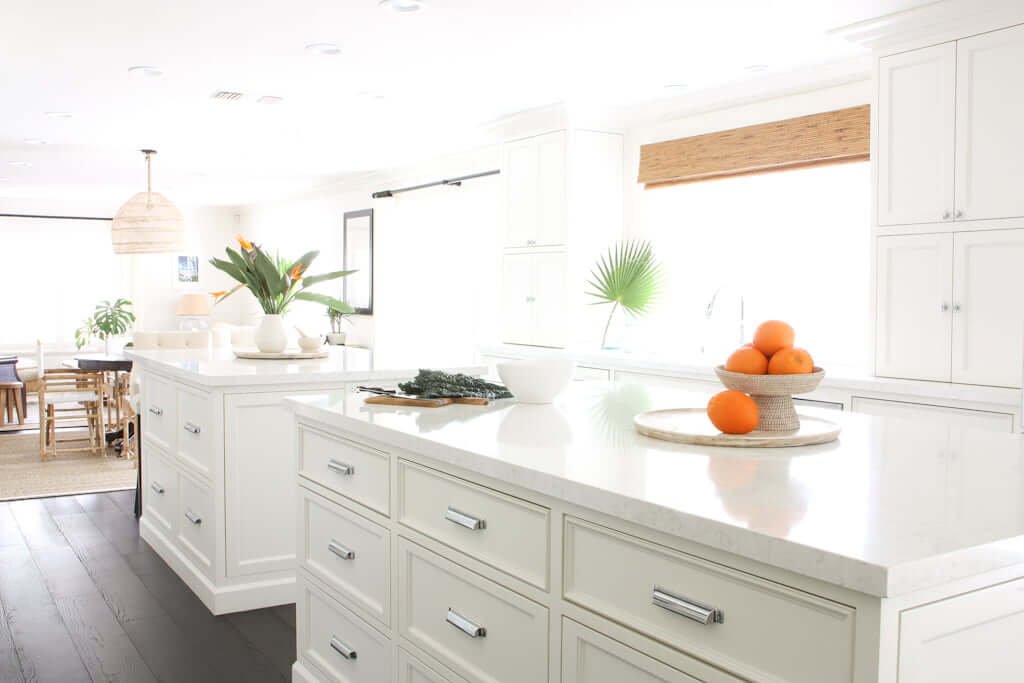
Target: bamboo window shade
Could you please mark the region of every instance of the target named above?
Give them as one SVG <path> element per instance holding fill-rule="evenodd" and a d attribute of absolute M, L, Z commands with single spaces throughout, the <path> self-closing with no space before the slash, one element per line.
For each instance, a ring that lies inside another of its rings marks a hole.
<path fill-rule="evenodd" d="M 870 104 L 854 107 L 646 145 L 641 146 L 638 180 L 648 188 L 733 176 L 791 169 L 825 164 L 867 160 L 869 156 L 870 122 Z"/>

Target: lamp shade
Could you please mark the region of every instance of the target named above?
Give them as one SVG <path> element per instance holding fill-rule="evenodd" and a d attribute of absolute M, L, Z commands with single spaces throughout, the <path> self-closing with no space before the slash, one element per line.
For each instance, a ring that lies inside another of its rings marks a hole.
<path fill-rule="evenodd" d="M 210 314 L 211 308 L 210 296 L 205 293 L 184 293 L 178 303 L 176 309 L 176 316 L 205 316 Z"/>
<path fill-rule="evenodd" d="M 156 192 L 140 192 L 135 195 L 118 210 L 113 219 L 112 226 L 112 241 L 114 254 L 165 253 L 180 251 L 185 247 L 185 227 L 184 218 L 179 209 L 164 196 Z"/>

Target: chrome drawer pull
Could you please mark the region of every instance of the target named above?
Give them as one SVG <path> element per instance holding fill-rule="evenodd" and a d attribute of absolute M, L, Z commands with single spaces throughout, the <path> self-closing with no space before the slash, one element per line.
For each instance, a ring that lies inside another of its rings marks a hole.
<path fill-rule="evenodd" d="M 477 518 L 457 510 L 449 506 L 446 511 L 445 515 L 445 519 L 459 525 L 471 530 L 481 530 L 486 528 L 486 520 Z"/>
<path fill-rule="evenodd" d="M 189 509 L 185 513 L 185 517 L 192 523 L 199 526 L 202 522 L 202 518 L 197 515 Z"/>
<path fill-rule="evenodd" d="M 661 587 L 655 586 L 652 595 L 652 604 L 705 625 L 716 623 L 724 623 L 724 613 L 720 610 L 686 598 L 671 594 Z"/>
<path fill-rule="evenodd" d="M 332 636 L 330 640 L 330 647 L 348 660 L 353 660 L 357 659 L 357 652 L 335 636 Z"/>
<path fill-rule="evenodd" d="M 163 409 L 159 407 L 154 406 L 150 406 L 149 411 L 150 413 L 156 416 L 159 416 L 163 414 Z"/>
<path fill-rule="evenodd" d="M 354 466 L 332 459 L 327 464 L 328 469 L 342 475 L 349 476 L 354 474 Z"/>
<path fill-rule="evenodd" d="M 196 435 L 200 434 L 200 428 L 192 423 L 187 422 L 183 426 L 184 430 L 192 434 Z"/>
<path fill-rule="evenodd" d="M 328 545 L 328 550 L 342 559 L 347 560 L 351 560 L 355 559 L 355 552 L 352 550 L 332 539 Z"/>
<path fill-rule="evenodd" d="M 157 482 L 151 482 L 151 489 L 158 494 L 163 494 L 165 491 L 164 487 Z"/>
<path fill-rule="evenodd" d="M 449 608 L 447 612 L 446 622 L 473 638 L 482 637 L 486 637 L 486 629 L 476 624 Z"/>

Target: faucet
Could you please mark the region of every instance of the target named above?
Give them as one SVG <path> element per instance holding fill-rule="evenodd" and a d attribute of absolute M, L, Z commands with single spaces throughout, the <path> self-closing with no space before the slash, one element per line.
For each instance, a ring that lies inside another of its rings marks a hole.
<path fill-rule="evenodd" d="M 738 343 L 743 345 L 745 334 L 745 300 L 742 293 L 737 292 L 739 303 L 738 328 Z M 716 289 L 705 308 L 705 318 L 710 321 L 714 313 L 719 295 L 725 290 L 734 289 L 727 285 L 722 285 Z"/>

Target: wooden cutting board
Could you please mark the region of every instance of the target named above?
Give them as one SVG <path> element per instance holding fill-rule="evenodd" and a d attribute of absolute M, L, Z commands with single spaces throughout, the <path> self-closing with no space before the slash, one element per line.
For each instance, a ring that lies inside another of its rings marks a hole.
<path fill-rule="evenodd" d="M 369 404 L 382 405 L 415 406 L 413 407 L 440 407 L 453 404 L 463 404 L 484 406 L 489 405 L 489 399 L 468 397 L 460 398 L 420 398 L 393 396 L 381 396 L 369 396 L 365 402 Z"/>

